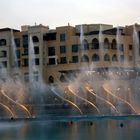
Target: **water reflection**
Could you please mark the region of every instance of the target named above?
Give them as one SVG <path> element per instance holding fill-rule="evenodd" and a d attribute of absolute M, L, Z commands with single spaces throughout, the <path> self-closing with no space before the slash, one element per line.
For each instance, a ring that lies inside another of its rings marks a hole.
<path fill-rule="evenodd" d="M 123 139 L 131 140 L 133 139 L 138 140 L 140 139 L 139 132 L 140 128 L 140 124 L 139 120 L 99 120 L 95 121 L 83 121 L 79 122 L 79 121 L 68 122 L 60 121 L 61 122 L 55 121 L 40 121 L 32 122 L 34 121 L 28 122 L 11 122 L 5 123 L 7 122 L 0 123 L 0 139 L 3 140 L 54 140 L 92 140 L 90 139 L 99 140 L 125 140 Z M 123 126 L 121 127 L 120 123 L 121 124 L 122 122 Z"/>

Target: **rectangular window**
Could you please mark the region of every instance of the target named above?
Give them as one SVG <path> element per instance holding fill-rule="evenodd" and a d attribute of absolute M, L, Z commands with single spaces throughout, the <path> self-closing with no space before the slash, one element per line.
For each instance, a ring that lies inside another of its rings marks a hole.
<path fill-rule="evenodd" d="M 44 35 L 43 39 L 47 41 L 56 40 L 56 33 L 46 33 L 48 34 Z"/>
<path fill-rule="evenodd" d="M 129 56 L 129 61 L 132 61 L 133 60 L 133 56 Z"/>
<path fill-rule="evenodd" d="M 54 65 L 55 63 L 55 58 L 49 58 L 49 65 Z"/>
<path fill-rule="evenodd" d="M 7 61 L 2 61 L 2 66 L 5 68 L 7 68 Z"/>
<path fill-rule="evenodd" d="M 16 50 L 16 55 L 19 60 L 20 57 L 20 50 Z"/>
<path fill-rule="evenodd" d="M 23 61 L 24 65 L 23 66 L 27 67 L 28 65 L 28 59 L 26 58 L 27 59 L 23 59 Z"/>
<path fill-rule="evenodd" d="M 124 47 L 123 44 L 120 44 L 119 46 L 119 50 L 123 52 L 124 51 Z"/>
<path fill-rule="evenodd" d="M 22 66 L 21 65 L 21 62 L 19 61 L 17 61 L 18 67 Z"/>
<path fill-rule="evenodd" d="M 28 48 L 28 35 L 24 35 L 22 36 L 23 42 L 23 46 L 24 48 Z"/>
<path fill-rule="evenodd" d="M 66 46 L 60 46 L 60 53 L 66 53 Z"/>
<path fill-rule="evenodd" d="M 34 71 L 33 73 L 34 75 L 38 75 L 40 73 L 38 71 Z"/>
<path fill-rule="evenodd" d="M 78 46 L 79 45 L 76 44 L 72 45 L 72 52 L 78 52 Z"/>
<path fill-rule="evenodd" d="M 60 41 L 62 42 L 66 40 L 66 37 L 64 33 L 62 34 L 60 34 Z"/>
<path fill-rule="evenodd" d="M 7 51 L 0 51 L 0 58 L 7 57 Z"/>
<path fill-rule="evenodd" d="M 120 55 L 120 61 L 123 62 L 124 60 L 124 55 Z"/>
<path fill-rule="evenodd" d="M 72 56 L 72 63 L 78 63 L 78 56 Z"/>
<path fill-rule="evenodd" d="M 63 64 L 67 63 L 67 61 L 66 57 L 61 57 L 60 59 L 60 63 Z"/>
<path fill-rule="evenodd" d="M 39 54 L 39 47 L 37 46 L 35 47 L 34 48 L 34 52 L 35 54 Z"/>
<path fill-rule="evenodd" d="M 16 47 L 20 47 L 20 38 L 15 38 L 15 41 Z"/>
<path fill-rule="evenodd" d="M 25 82 L 29 82 L 29 73 L 24 73 L 24 80 Z"/>
<path fill-rule="evenodd" d="M 24 51 L 22 55 L 25 56 L 23 55 L 28 55 L 28 48 L 24 48 L 24 50 L 22 51 Z"/>
<path fill-rule="evenodd" d="M 129 48 L 129 50 L 132 50 L 132 45 L 130 43 Z"/>
<path fill-rule="evenodd" d="M 34 75 L 34 79 L 35 81 L 39 81 L 39 76 L 38 75 Z"/>
<path fill-rule="evenodd" d="M 48 56 L 54 56 L 55 54 L 55 47 L 48 47 Z"/>
<path fill-rule="evenodd" d="M 39 58 L 35 58 L 35 65 L 39 65 L 40 63 L 39 62 Z"/>
<path fill-rule="evenodd" d="M 5 39 L 1 39 L 0 42 L 0 46 L 6 46 L 7 44 Z"/>

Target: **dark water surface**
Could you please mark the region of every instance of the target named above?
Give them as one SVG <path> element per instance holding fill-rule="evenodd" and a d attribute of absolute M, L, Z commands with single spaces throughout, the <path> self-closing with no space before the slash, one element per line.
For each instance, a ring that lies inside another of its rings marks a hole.
<path fill-rule="evenodd" d="M 32 121 L 34 120 L 28 121 L 1 121 L 0 124 L 0 140 L 140 140 L 140 118 L 135 117 L 131 118 L 111 117 L 107 117 L 105 118 L 88 118 L 80 119 L 76 118 L 56 120 L 38 120 Z"/>

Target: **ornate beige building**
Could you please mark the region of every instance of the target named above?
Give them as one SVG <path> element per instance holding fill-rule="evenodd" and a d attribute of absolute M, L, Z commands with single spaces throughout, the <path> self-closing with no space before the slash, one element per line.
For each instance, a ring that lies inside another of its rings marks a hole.
<path fill-rule="evenodd" d="M 69 26 L 56 27 L 56 29 L 51 29 L 47 26 L 40 25 L 30 26 L 22 26 L 21 31 L 17 30 L 13 30 L 13 36 L 15 41 L 16 47 L 17 63 L 20 70 L 21 70 L 19 74 L 25 81 L 29 81 L 29 67 L 28 69 L 29 61 L 28 62 L 29 54 L 29 41 L 29 37 L 31 34 L 33 42 L 35 55 L 34 59 L 36 67 L 36 71 L 34 73 L 36 80 L 39 80 L 38 75 L 42 76 L 46 83 L 54 83 L 59 81 L 59 80 L 63 81 L 66 74 L 69 75 L 73 74 L 85 69 L 89 71 L 94 70 L 100 71 L 104 70 L 113 69 L 132 69 L 139 68 L 140 62 L 140 48 L 139 44 L 140 36 L 140 25 L 137 24 L 129 26 L 121 27 L 113 27 L 112 25 L 100 24 L 84 24 L 82 25 L 76 25 L 75 27 L 68 25 Z M 12 42 L 11 40 L 12 36 L 10 28 L 4 28 L 0 30 L 0 62 L 1 70 L 5 68 L 5 72 L 12 74 L 13 66 L 14 53 L 12 53 Z"/>

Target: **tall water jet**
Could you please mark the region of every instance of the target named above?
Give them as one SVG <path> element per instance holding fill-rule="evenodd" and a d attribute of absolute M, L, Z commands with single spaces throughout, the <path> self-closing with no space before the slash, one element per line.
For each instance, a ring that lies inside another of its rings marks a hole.
<path fill-rule="evenodd" d="M 23 96 L 24 90 L 24 85 L 21 79 L 20 78 L 20 74 L 21 76 L 20 70 L 18 64 L 17 51 L 19 51 L 16 46 L 14 34 L 12 28 L 11 31 L 11 53 L 12 51 L 11 55 L 12 59 L 11 58 L 12 62 L 12 76 L 7 78 L 11 81 L 11 84 L 14 88 L 16 84 L 18 87 L 16 92 L 14 89 L 14 93 L 16 97 Z M 18 94 L 19 91 L 22 91 L 22 93 Z M 18 97 L 17 100 L 19 99 Z"/>
<path fill-rule="evenodd" d="M 35 82 L 34 73 L 37 72 L 37 69 L 35 65 L 35 59 L 34 46 L 32 39 L 32 37 L 30 34 L 29 39 L 29 49 L 28 47 L 29 54 L 28 52 L 29 56 L 29 80 L 30 84 L 33 84 L 34 86 Z"/>
<path fill-rule="evenodd" d="M 46 86 L 43 81 L 42 74 L 41 76 L 39 65 L 36 65 L 36 58 L 35 54 L 34 45 L 32 38 L 32 35 L 29 35 L 29 41 L 28 39 L 29 49 L 28 47 L 29 61 L 28 59 L 29 63 L 29 79 L 30 87 L 33 87 L 29 89 L 35 90 L 34 89 L 39 91 L 40 92 L 44 92 L 46 90 Z M 38 57 L 37 59 L 39 59 Z"/>
<path fill-rule="evenodd" d="M 104 67 L 105 67 L 104 62 L 104 43 L 103 32 L 103 28 L 101 24 L 100 23 L 99 34 L 99 44 L 100 54 L 101 60 L 103 62 L 101 62 L 104 73 L 106 71 Z"/>
<path fill-rule="evenodd" d="M 103 36 L 103 29 L 102 25 L 100 25 L 99 32 L 99 44 L 100 52 L 101 60 L 103 60 L 103 55 L 104 57 L 103 53 L 104 55 L 104 49 Z"/>
<path fill-rule="evenodd" d="M 14 73 L 16 70 L 17 72 L 18 65 L 18 61 L 16 51 L 16 46 L 14 37 L 13 30 L 11 30 L 11 43 L 12 57 L 12 65 Z"/>
<path fill-rule="evenodd" d="M 121 53 L 120 55 L 121 43 L 121 34 L 120 27 L 118 25 L 116 34 L 117 48 L 117 55 L 118 61 L 120 64 L 120 57 Z"/>
<path fill-rule="evenodd" d="M 83 25 L 81 25 L 80 28 L 80 40 L 81 50 L 85 49 L 84 48 L 84 43 L 83 45 L 84 38 L 84 34 Z"/>
<path fill-rule="evenodd" d="M 84 25 L 80 25 L 80 46 L 81 58 L 81 62 L 85 62 L 81 67 L 81 69 L 87 69 L 88 67 L 88 63 L 89 61 L 87 57 L 85 56 L 88 56 L 88 51 L 86 50 L 89 50 L 89 45 L 86 39 L 85 38 L 84 34 L 86 34 L 84 32 L 85 30 L 83 26 Z"/>
<path fill-rule="evenodd" d="M 2 81 L 6 81 L 4 80 L 8 79 L 9 76 L 7 68 L 6 68 L 2 62 L 0 62 L 0 76 Z"/>
<path fill-rule="evenodd" d="M 140 47 L 139 41 L 138 34 L 136 26 L 136 24 L 134 24 L 133 27 L 133 41 L 134 51 L 134 55 L 135 59 L 134 57 L 135 61 L 136 67 L 139 67 L 140 66 L 139 61 L 140 57 L 139 59 L 140 54 L 140 50 L 139 45 Z"/>
<path fill-rule="evenodd" d="M 100 48 L 103 48 L 103 29 L 102 25 L 100 25 L 99 32 L 99 42 Z"/>

